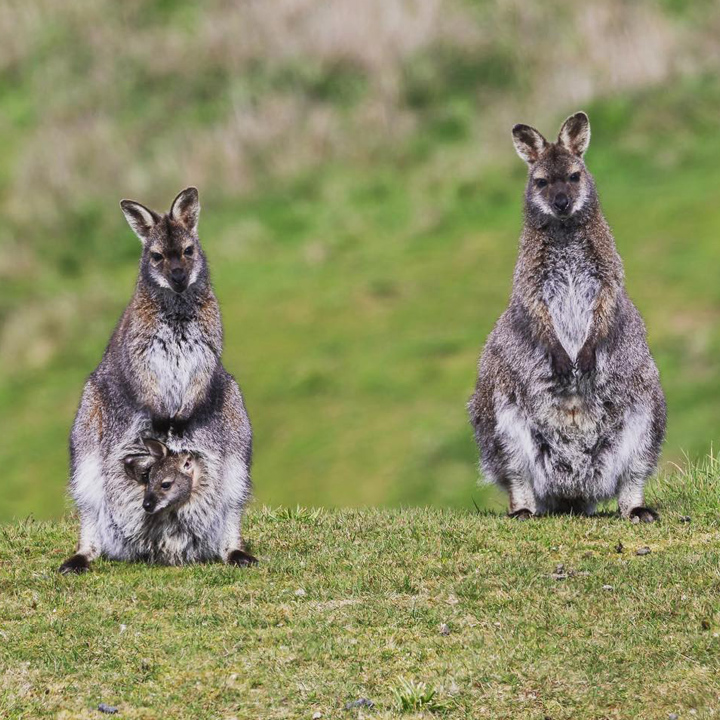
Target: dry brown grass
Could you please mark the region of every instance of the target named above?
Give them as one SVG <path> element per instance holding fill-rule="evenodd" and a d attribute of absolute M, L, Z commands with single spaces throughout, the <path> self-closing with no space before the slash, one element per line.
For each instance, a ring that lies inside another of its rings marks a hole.
<path fill-rule="evenodd" d="M 623 89 L 643 87 L 718 61 L 712 32 L 719 19 L 711 11 L 702 29 L 667 15 L 653 2 L 530 2 L 499 0 L 476 7 L 458 0 L 287 0 L 205 3 L 200 14 L 189 8 L 167 15 L 138 1 L 118 3 L 107 0 L 5 2 L 0 10 L 0 70 L 31 95 L 31 121 L 18 132 L 9 181 L 3 191 L 2 211 L 22 228 L 33 220 L 49 227 L 79 203 L 123 192 L 160 199 L 188 180 L 202 185 L 206 191 L 233 196 L 254 187 L 258 176 L 285 177 L 333 158 L 367 154 L 399 140 L 418 125 L 417 113 L 404 103 L 403 78 L 418 56 L 444 46 L 472 54 L 502 47 L 523 85 L 485 98 L 480 88 L 475 99 L 483 139 L 490 140 L 520 112 L 532 110 L 534 119 Z M 349 68 L 364 78 L 365 90 L 351 108 L 312 96 L 303 83 L 263 81 L 263 77 L 308 66 L 318 77 L 337 68 Z"/>

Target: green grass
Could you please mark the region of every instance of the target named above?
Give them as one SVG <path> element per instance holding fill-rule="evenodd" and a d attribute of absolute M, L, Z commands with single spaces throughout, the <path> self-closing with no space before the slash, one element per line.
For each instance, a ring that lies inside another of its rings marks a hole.
<path fill-rule="evenodd" d="M 512 148 L 509 129 L 515 120 L 537 124 L 550 138 L 570 111 L 573 83 L 558 83 L 553 71 L 573 66 L 573 45 L 592 33 L 594 51 L 581 64 L 601 89 L 618 55 L 599 51 L 609 27 L 626 28 L 636 3 L 615 3 L 602 27 L 590 31 L 580 4 L 560 0 L 550 12 L 531 5 L 517 12 L 502 2 L 448 2 L 422 42 L 406 41 L 380 59 L 374 51 L 388 42 L 372 22 L 343 23 L 343 43 L 333 22 L 316 27 L 314 0 L 273 8 L 263 3 L 121 3 L 66 0 L 52 17 L 16 9 L 0 17 L 0 100 L 0 300 L 0 523 L 26 517 L 60 518 L 66 509 L 67 438 L 85 378 L 96 366 L 118 317 L 132 293 L 140 247 L 117 207 L 126 195 L 163 210 L 183 184 L 199 184 L 203 209 L 199 228 L 226 323 L 225 364 L 241 383 L 255 430 L 254 482 L 259 503 L 326 507 L 428 505 L 469 510 L 492 500 L 477 484 L 477 454 L 465 412 L 482 343 L 507 302 L 521 223 L 525 169 Z M 717 438 L 720 421 L 720 215 L 717 198 L 720 181 L 720 80 L 710 74 L 633 81 L 634 91 L 612 87 L 587 105 L 594 133 L 587 159 L 624 260 L 629 291 L 645 317 L 670 407 L 665 462 L 702 456 Z M 700 52 L 716 12 L 706 3 L 682 13 L 674 0 L 643 5 L 669 32 L 668 58 L 690 46 Z M 360 1 L 356 11 L 414 34 L 414 3 L 395 3 L 408 22 Z M 281 39 L 291 26 L 294 51 Z"/>
<path fill-rule="evenodd" d="M 221 565 L 163 568 L 98 561 L 88 576 L 60 577 L 55 570 L 75 542 L 76 522 L 26 522 L 0 527 L 0 715 L 4 718 L 91 718 L 100 701 L 118 707 L 123 718 L 224 718 L 399 717 L 588 719 L 710 718 L 720 713 L 720 500 L 718 459 L 660 480 L 651 496 L 663 514 L 660 525 L 634 526 L 606 511 L 596 518 L 555 517 L 517 523 L 498 514 L 432 509 L 366 510 L 253 509 L 246 520 L 246 536 L 262 563 L 256 568 L 238 571 Z M 345 705 L 362 697 L 375 705 L 345 712 Z"/>
<path fill-rule="evenodd" d="M 521 201 L 525 172 L 507 139 L 506 163 L 474 169 L 465 143 L 442 145 L 429 157 L 416 156 L 412 143 L 392 157 L 367 166 L 329 165 L 322 172 L 270 187 L 235 203 L 204 201 L 201 231 L 224 316 L 226 335 L 225 363 L 241 382 L 256 431 L 254 478 L 261 503 L 339 506 L 426 504 L 469 509 L 488 500 L 476 486 L 477 454 L 464 407 L 474 385 L 476 360 L 486 336 L 507 302 L 521 223 Z M 628 289 L 644 315 L 669 402 L 669 426 L 664 460 L 701 457 L 715 440 L 720 421 L 720 294 L 716 270 L 720 263 L 720 217 L 716 200 L 720 179 L 720 140 L 707 115 L 720 108 L 720 82 L 683 85 L 676 93 L 650 92 L 589 107 L 594 132 L 588 159 L 625 263 Z M 3 458 L 1 522 L 30 513 L 41 519 L 62 515 L 67 461 L 66 440 L 85 377 L 97 363 L 113 326 L 132 291 L 139 246 L 113 202 L 104 211 L 114 218 L 112 237 L 102 242 L 116 249 L 117 260 L 102 261 L 89 254 L 87 267 L 77 276 L 56 275 L 26 301 L 19 281 L 13 307 L 19 318 L 18 336 L 52 348 L 48 361 L 11 364 L 0 381 L 0 454 Z M 705 104 L 680 117 L 691 98 L 703 96 Z"/>

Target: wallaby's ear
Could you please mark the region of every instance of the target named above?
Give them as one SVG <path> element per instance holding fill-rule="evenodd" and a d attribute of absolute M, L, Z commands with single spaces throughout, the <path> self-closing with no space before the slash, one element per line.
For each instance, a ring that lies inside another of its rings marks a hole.
<path fill-rule="evenodd" d="M 546 139 L 535 129 L 527 125 L 522 124 L 518 124 L 513 127 L 512 131 L 514 144 L 518 155 L 530 165 L 534 164 L 548 145 Z"/>
<path fill-rule="evenodd" d="M 143 438 L 143 443 L 153 458 L 158 459 L 162 459 L 166 457 L 168 452 L 168 448 L 164 443 L 152 438 Z"/>
<path fill-rule="evenodd" d="M 150 232 L 160 219 L 160 215 L 139 203 L 129 200 L 122 200 L 120 203 L 121 208 L 130 226 L 144 244 Z"/>
<path fill-rule="evenodd" d="M 588 147 L 590 140 L 590 129 L 589 118 L 585 112 L 580 111 L 571 116 L 566 119 L 561 128 L 558 137 L 558 142 L 570 152 L 582 158 Z"/>
<path fill-rule="evenodd" d="M 191 474 L 194 470 L 195 466 L 195 459 L 191 453 L 186 453 L 184 458 L 182 466 L 182 470 L 187 474 Z"/>
<path fill-rule="evenodd" d="M 142 473 L 149 469 L 154 462 L 154 459 L 147 455 L 143 454 L 133 454 L 123 457 L 123 463 L 126 474 L 130 477 L 140 482 Z"/>
<path fill-rule="evenodd" d="M 198 224 L 200 208 L 198 190 L 194 187 L 189 187 L 179 193 L 173 202 L 171 207 L 170 214 L 172 220 L 181 224 L 191 233 L 195 232 Z"/>
<path fill-rule="evenodd" d="M 128 455 L 123 458 L 123 464 L 127 475 L 134 478 L 136 475 L 135 471 L 136 469 L 136 465 L 139 456 L 135 455 Z"/>

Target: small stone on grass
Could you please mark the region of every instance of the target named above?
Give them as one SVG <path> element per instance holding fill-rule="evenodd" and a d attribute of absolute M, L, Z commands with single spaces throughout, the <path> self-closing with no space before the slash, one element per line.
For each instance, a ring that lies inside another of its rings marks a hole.
<path fill-rule="evenodd" d="M 374 703 L 370 700 L 361 696 L 359 699 L 346 703 L 345 710 L 352 710 L 352 709 L 365 707 L 366 708 L 374 708 Z"/>
<path fill-rule="evenodd" d="M 443 622 L 440 626 L 439 630 L 440 634 L 445 636 L 449 635 L 451 631 L 449 625 Z"/>
<path fill-rule="evenodd" d="M 101 702 L 98 706 L 97 710 L 103 713 L 110 714 L 116 714 L 119 712 L 117 708 L 109 705 L 103 702 Z"/>
<path fill-rule="evenodd" d="M 643 546 L 637 550 L 635 554 L 639 556 L 642 556 L 647 555 L 651 553 L 651 549 L 647 546 Z"/>

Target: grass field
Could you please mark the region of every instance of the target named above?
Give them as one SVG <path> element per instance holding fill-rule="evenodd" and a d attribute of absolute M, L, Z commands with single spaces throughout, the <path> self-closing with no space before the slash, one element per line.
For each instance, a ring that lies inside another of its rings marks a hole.
<path fill-rule="evenodd" d="M 562 720 L 708 718 L 720 715 L 720 534 L 720 461 L 710 459 L 686 472 L 663 477 L 650 497 L 663 514 L 659 525 L 631 525 L 606 511 L 595 518 L 559 517 L 517 522 L 498 514 L 432 509 L 366 510 L 254 509 L 247 518 L 246 535 L 261 565 L 243 571 L 219 565 L 172 568 L 97 562 L 92 573 L 77 577 L 58 576 L 56 569 L 75 541 L 75 522 L 28 522 L 0 527 L 0 717 L 13 719 L 102 717 L 95 709 L 103 702 L 119 709 L 122 718 L 228 719 L 233 718 L 518 718 Z M 345 710 L 346 703 L 368 698 L 375 706 Z"/>

